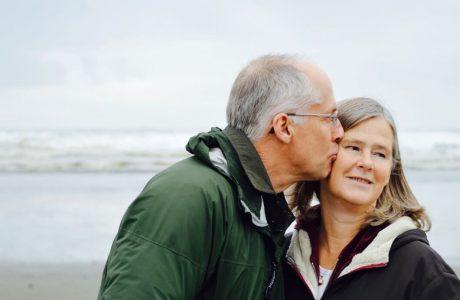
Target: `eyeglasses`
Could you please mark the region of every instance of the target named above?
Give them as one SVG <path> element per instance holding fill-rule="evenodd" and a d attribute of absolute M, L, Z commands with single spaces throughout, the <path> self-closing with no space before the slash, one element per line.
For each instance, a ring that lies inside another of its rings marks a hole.
<path fill-rule="evenodd" d="M 329 114 L 317 114 L 311 113 L 305 114 L 287 113 L 286 114 L 286 115 L 291 116 L 312 116 L 329 119 L 330 121 L 333 125 L 337 125 L 339 122 L 338 118 L 338 114 L 336 111 L 335 113 Z"/>
<path fill-rule="evenodd" d="M 331 114 L 318 114 L 310 113 L 306 114 L 286 113 L 286 115 L 291 116 L 297 116 L 301 117 L 306 116 L 312 116 L 329 119 L 329 120 L 334 127 L 331 127 L 331 129 L 340 124 L 338 117 L 338 112 L 335 112 Z M 274 128 L 272 127 L 269 132 L 269 133 L 273 134 L 274 132 Z"/>

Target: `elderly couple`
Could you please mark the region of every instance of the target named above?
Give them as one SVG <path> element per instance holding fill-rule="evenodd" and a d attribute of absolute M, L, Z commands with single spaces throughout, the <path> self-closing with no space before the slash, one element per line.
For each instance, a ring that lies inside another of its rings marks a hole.
<path fill-rule="evenodd" d="M 112 246 L 103 274 L 99 299 L 460 299 L 460 283 L 454 272 L 429 245 L 425 233 L 431 226 L 428 216 L 411 191 L 403 172 L 395 124 L 388 110 L 372 99 L 357 98 L 341 102 L 336 106 L 331 84 L 326 74 L 316 66 L 295 56 L 283 55 L 267 55 L 250 62 L 238 75 L 232 88 L 227 108 L 228 125 L 223 131 L 217 128 L 191 138 L 186 149 L 194 155 L 179 162 L 153 177 L 126 212 Z M 285 235 L 285 231 L 295 219 L 295 230 Z M 290 190 L 287 202 L 282 192 L 294 185 Z M 319 201 L 319 205 L 312 205 L 314 195 Z"/>

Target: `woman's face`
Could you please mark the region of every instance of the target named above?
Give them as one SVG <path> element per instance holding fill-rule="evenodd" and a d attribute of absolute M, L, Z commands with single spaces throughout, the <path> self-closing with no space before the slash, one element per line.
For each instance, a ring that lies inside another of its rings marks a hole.
<path fill-rule="evenodd" d="M 361 123 L 345 132 L 344 137 L 340 143 L 338 155 L 331 172 L 330 177 L 322 182 L 322 189 L 321 193 L 329 193 L 336 198 L 341 199 L 355 205 L 374 206 L 384 187 L 388 184 L 390 177 L 392 165 L 393 134 L 391 128 L 383 117 L 374 117 Z"/>

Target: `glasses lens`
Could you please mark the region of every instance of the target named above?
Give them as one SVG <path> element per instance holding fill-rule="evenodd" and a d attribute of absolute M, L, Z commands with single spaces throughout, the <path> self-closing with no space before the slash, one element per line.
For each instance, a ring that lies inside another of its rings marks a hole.
<path fill-rule="evenodd" d="M 337 124 L 339 123 L 338 115 L 338 112 L 335 112 L 333 115 L 334 121 L 333 119 L 334 122 L 332 123 Z"/>

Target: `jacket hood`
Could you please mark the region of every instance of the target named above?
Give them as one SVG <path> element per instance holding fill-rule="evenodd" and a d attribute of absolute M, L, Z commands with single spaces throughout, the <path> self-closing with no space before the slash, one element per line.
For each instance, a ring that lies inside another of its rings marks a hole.
<path fill-rule="evenodd" d="M 186 150 L 190 153 L 196 156 L 197 158 L 211 166 L 213 166 L 210 160 L 210 149 L 217 147 L 221 148 L 223 146 L 220 144 L 226 144 L 223 136 L 222 130 L 214 126 L 209 132 L 205 133 L 200 133 L 190 138 L 186 146 Z"/>
<path fill-rule="evenodd" d="M 413 229 L 405 232 L 400 235 L 395 239 L 391 248 L 391 251 L 395 250 L 405 245 L 415 241 L 418 241 L 426 244 L 429 245 L 429 244 L 426 233 L 423 231 L 419 229 Z"/>

